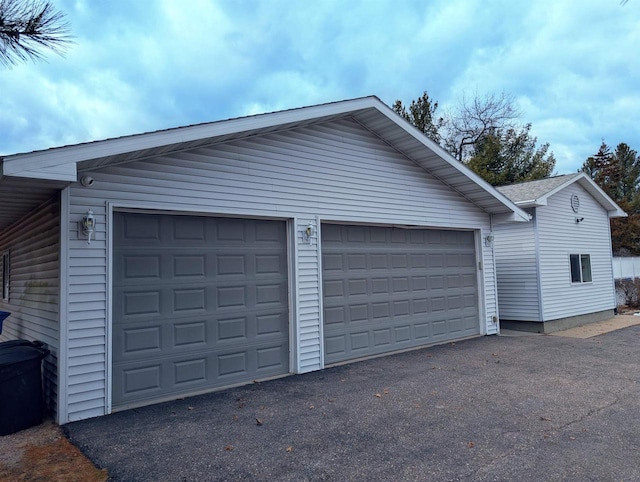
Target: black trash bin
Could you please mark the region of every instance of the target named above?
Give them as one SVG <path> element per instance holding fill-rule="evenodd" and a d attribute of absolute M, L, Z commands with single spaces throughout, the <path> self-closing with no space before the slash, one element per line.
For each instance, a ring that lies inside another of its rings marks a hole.
<path fill-rule="evenodd" d="M 0 334 L 2 333 L 3 323 L 6 318 L 11 314 L 10 312 L 2 311 L 0 311 Z"/>
<path fill-rule="evenodd" d="M 40 348 L 44 347 L 44 343 L 37 340 L 31 341 L 23 339 L 16 339 L 7 341 L 4 342 L 0 342 L 0 353 L 7 349 L 17 346 L 34 346 Z"/>
<path fill-rule="evenodd" d="M 0 435 L 6 435 L 40 424 L 43 419 L 43 402 L 41 369 L 42 361 L 50 352 L 40 345 L 27 342 L 30 344 L 15 344 L 0 350 Z"/>

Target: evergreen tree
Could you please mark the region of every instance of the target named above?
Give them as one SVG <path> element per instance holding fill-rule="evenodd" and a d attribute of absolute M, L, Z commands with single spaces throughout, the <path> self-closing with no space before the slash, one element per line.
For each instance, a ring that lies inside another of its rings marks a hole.
<path fill-rule="evenodd" d="M 628 218 L 616 218 L 611 220 L 611 226 L 612 248 L 615 255 L 640 255 L 640 156 L 625 143 L 619 143 L 613 153 L 607 144 L 603 141 L 597 153 L 586 160 L 583 165 L 581 170 L 586 173 L 628 214 Z"/>
<path fill-rule="evenodd" d="M 466 164 L 493 186 L 498 186 L 546 178 L 552 175 L 556 163 L 553 153 L 548 152 L 549 148 L 548 144 L 537 147 L 537 138 L 530 135 L 531 124 L 528 124 L 519 129 L 511 128 L 504 130 L 496 129 L 478 140 L 475 144 L 470 158 Z"/>
<path fill-rule="evenodd" d="M 438 107 L 438 103 L 430 99 L 427 91 L 424 91 L 422 96 L 416 100 L 412 100 L 408 110 L 406 108 L 400 100 L 396 100 L 392 107 L 394 111 L 423 133 L 428 137 L 437 143 L 441 142 L 440 130 L 443 125 L 445 119 L 436 117 L 436 111 Z"/>

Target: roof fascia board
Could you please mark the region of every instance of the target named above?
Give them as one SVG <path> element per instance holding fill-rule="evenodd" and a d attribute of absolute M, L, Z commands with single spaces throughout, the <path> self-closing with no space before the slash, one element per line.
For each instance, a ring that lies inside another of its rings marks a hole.
<path fill-rule="evenodd" d="M 541 200 L 539 199 L 520 201 L 515 202 L 515 204 L 521 208 L 529 208 L 547 205 L 547 200 L 546 198 Z"/>
<path fill-rule="evenodd" d="M 380 101 L 379 102 L 378 109 L 381 113 L 401 127 L 406 133 L 410 135 L 436 154 L 445 162 L 465 176 L 471 181 L 490 194 L 497 200 L 514 212 L 521 221 L 528 222 L 530 217 L 514 203 L 474 172 L 470 169 L 454 158 L 445 150 L 435 142 L 430 139 L 418 129 L 402 118 L 391 109 Z"/>
<path fill-rule="evenodd" d="M 521 216 L 514 212 L 512 213 L 507 213 L 493 214 L 491 218 L 493 224 L 502 224 L 520 222 L 531 222 L 531 218 L 526 212 L 526 218 L 521 217 Z"/>
<path fill-rule="evenodd" d="M 26 170 L 22 170 L 5 175 L 5 177 L 18 177 L 35 179 L 65 181 L 73 182 L 77 181 L 77 168 L 75 163 L 65 164 L 46 167 L 41 169 L 28 171 Z"/>
<path fill-rule="evenodd" d="M 580 173 L 582 174 L 575 179 L 588 191 L 593 195 L 595 190 L 595 199 L 607 210 L 609 218 L 627 217 L 627 213 L 620 208 L 615 201 L 611 199 L 597 183 L 584 173 Z"/>
<path fill-rule="evenodd" d="M 378 106 L 383 103 L 375 97 L 364 97 L 356 99 L 290 110 L 178 128 L 97 141 L 22 154 L 9 155 L 3 158 L 4 175 L 13 175 L 25 171 L 34 171 L 65 164 L 73 164 L 87 160 L 184 142 L 260 129 L 344 114 L 354 111 Z"/>

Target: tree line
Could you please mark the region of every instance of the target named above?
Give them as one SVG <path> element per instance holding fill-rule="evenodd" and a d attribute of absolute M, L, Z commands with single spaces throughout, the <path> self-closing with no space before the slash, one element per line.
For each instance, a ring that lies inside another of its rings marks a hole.
<path fill-rule="evenodd" d="M 438 102 L 431 100 L 426 90 L 420 97 L 406 106 L 398 99 L 392 106 L 394 111 L 446 150 L 459 161 L 465 164 L 492 185 L 497 186 L 546 178 L 553 174 L 556 160 L 547 143 L 538 146 L 537 138 L 531 135 L 531 124 L 519 121 L 521 114 L 512 97 L 506 94 L 490 94 L 483 97 L 477 96 L 471 99 L 463 97 L 457 107 L 439 116 L 437 112 Z"/>
<path fill-rule="evenodd" d="M 587 159 L 580 170 L 586 173 L 628 214 L 628 218 L 615 218 L 611 220 L 611 232 L 613 252 L 615 256 L 640 256 L 640 155 L 626 143 L 619 143 L 613 151 L 603 140 L 598 152 Z"/>
<path fill-rule="evenodd" d="M 399 99 L 391 106 L 394 111 L 492 185 L 499 186 L 547 178 L 553 175 L 556 161 L 548 143 L 538 144 L 536 137 L 531 135 L 531 124 L 520 121 L 521 114 L 512 97 L 506 94 L 490 94 L 483 97 L 476 95 L 473 99 L 463 98 L 456 107 L 442 115 L 438 114 L 438 102 L 431 99 L 426 91 L 406 107 Z M 587 158 L 579 170 L 587 174 L 628 214 L 627 218 L 611 219 L 612 252 L 618 256 L 640 256 L 640 155 L 626 143 L 621 143 L 613 150 L 603 141 L 597 153 Z"/>

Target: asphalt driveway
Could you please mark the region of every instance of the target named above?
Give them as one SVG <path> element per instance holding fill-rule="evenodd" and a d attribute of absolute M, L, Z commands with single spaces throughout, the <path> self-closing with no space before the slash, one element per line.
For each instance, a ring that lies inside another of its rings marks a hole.
<path fill-rule="evenodd" d="M 587 339 L 540 335 L 484 337 L 390 356 L 134 410 L 65 425 L 67 435 L 98 467 L 107 468 L 113 481 L 303 480 L 526 480 L 619 481 L 640 480 L 640 326 L 633 326 Z"/>

